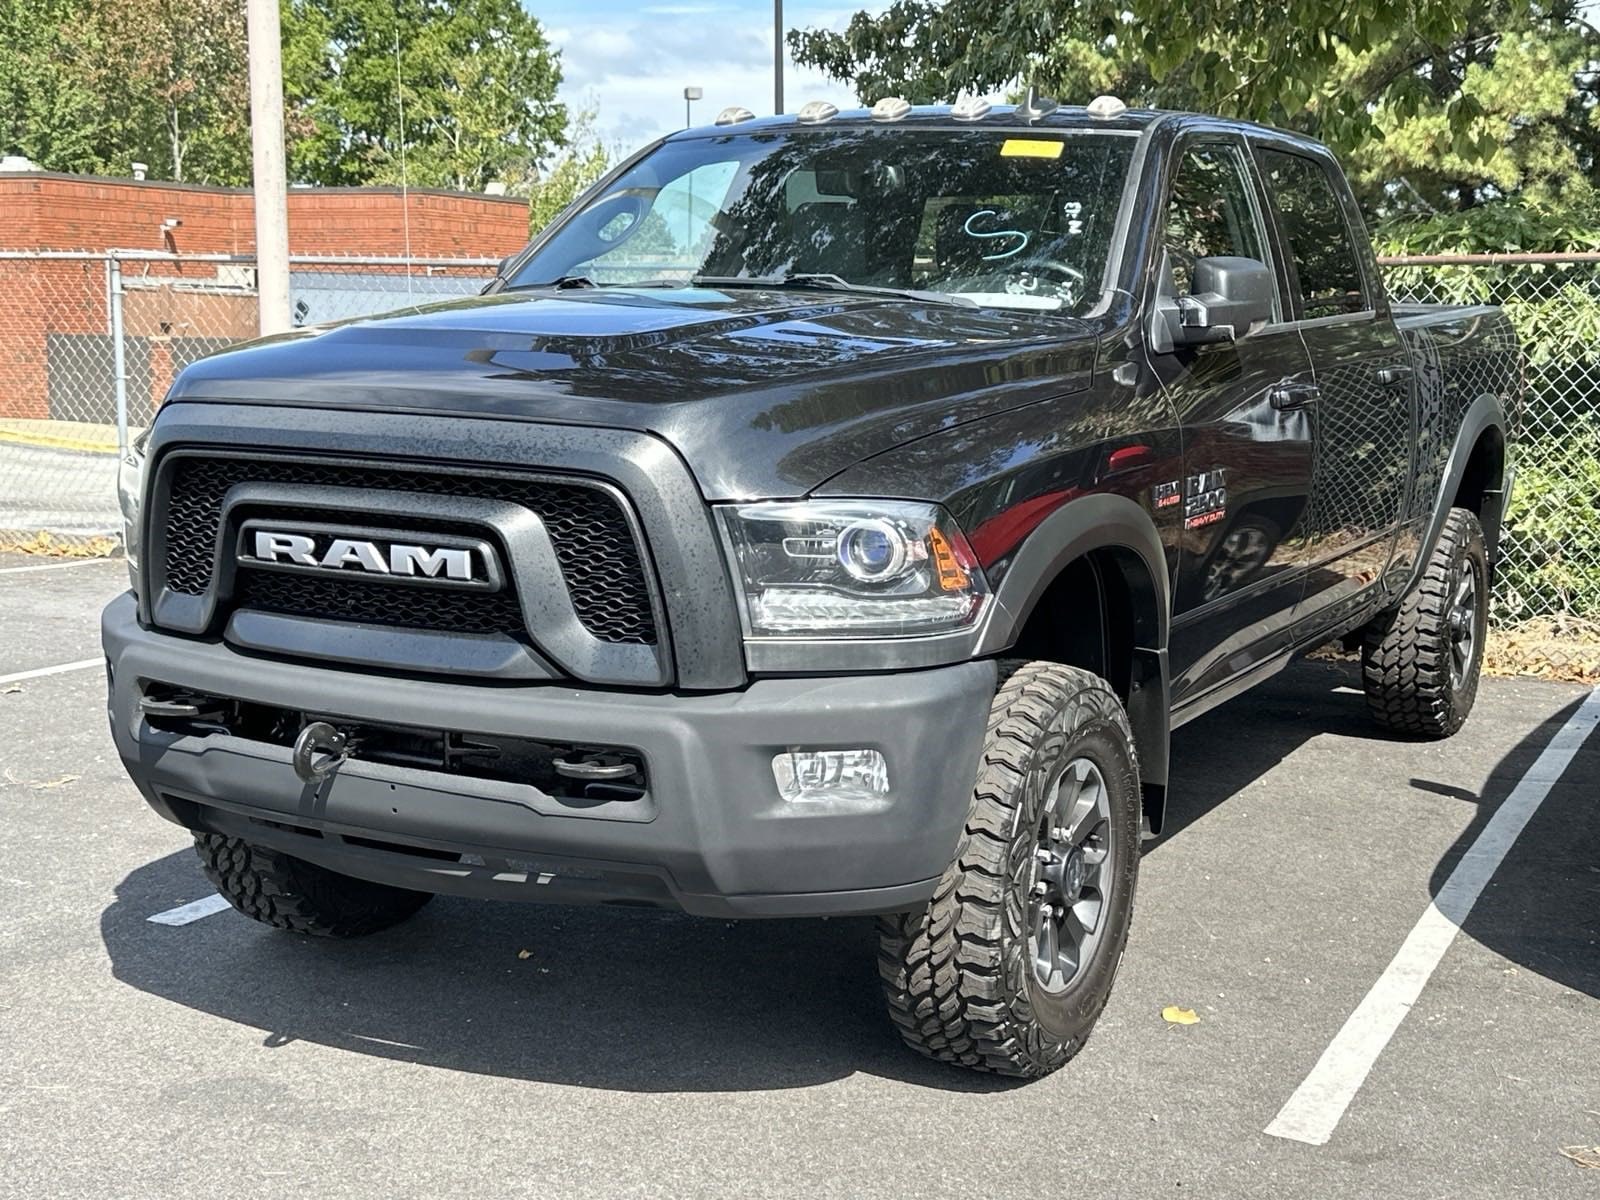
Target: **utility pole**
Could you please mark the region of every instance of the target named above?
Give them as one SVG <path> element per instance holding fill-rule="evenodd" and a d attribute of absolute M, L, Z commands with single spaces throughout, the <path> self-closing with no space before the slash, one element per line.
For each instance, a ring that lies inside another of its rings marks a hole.
<path fill-rule="evenodd" d="M 774 0 L 774 106 L 775 116 L 784 114 L 783 76 L 785 56 L 784 51 L 783 8 L 782 0 Z"/>
<path fill-rule="evenodd" d="M 253 163 L 253 186 L 259 329 L 264 336 L 290 329 L 288 246 L 286 210 L 286 183 L 279 0 L 247 0 L 247 21 Z"/>
<path fill-rule="evenodd" d="M 683 90 L 683 96 L 685 103 L 685 128 L 689 128 L 692 124 L 691 106 L 693 102 L 703 98 L 703 88 L 696 86 L 686 86 Z"/>

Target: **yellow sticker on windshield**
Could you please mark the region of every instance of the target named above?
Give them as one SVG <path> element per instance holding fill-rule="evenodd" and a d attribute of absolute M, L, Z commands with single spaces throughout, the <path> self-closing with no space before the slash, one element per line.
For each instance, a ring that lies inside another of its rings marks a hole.
<path fill-rule="evenodd" d="M 1061 140 L 1010 138 L 1003 143 L 1000 152 L 1002 157 L 1027 157 L 1055 159 L 1060 158 L 1065 144 Z"/>

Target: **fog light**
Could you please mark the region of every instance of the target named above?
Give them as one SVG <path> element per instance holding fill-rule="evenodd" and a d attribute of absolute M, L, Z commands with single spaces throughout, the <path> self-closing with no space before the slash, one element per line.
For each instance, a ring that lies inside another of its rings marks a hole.
<path fill-rule="evenodd" d="M 848 798 L 868 798 L 888 794 L 889 786 L 886 761 L 879 751 L 867 749 L 843 749 L 839 750 L 796 750 L 776 755 L 771 762 L 778 790 L 784 799 L 792 802 Z"/>

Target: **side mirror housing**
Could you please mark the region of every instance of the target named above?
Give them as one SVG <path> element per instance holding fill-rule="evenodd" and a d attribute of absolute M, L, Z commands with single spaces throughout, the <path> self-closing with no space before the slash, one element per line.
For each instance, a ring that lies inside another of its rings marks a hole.
<path fill-rule="evenodd" d="M 479 295 L 487 295 L 498 291 L 509 281 L 508 270 L 512 264 L 521 252 L 519 251 L 501 259 L 496 267 L 495 274 L 480 290 Z"/>
<path fill-rule="evenodd" d="M 1230 255 L 1197 259 L 1192 270 L 1192 291 L 1188 295 L 1158 300 L 1152 332 L 1152 348 L 1159 352 L 1170 352 L 1174 347 L 1237 340 L 1273 318 L 1274 281 L 1270 269 L 1258 260 Z"/>

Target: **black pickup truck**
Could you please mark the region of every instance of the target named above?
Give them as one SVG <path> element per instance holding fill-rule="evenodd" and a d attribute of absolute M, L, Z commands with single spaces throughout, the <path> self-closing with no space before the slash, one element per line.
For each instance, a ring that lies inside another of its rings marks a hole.
<path fill-rule="evenodd" d="M 949 1063 L 1031 1077 L 1073 1056 L 1105 1004 L 1129 929 L 1142 832 L 1159 831 L 1167 798 L 1169 731 L 1334 638 L 1361 647 L 1371 714 L 1398 734 L 1441 738 L 1458 730 L 1474 702 L 1522 372 L 1517 344 L 1496 308 L 1400 308 L 1387 300 L 1356 204 L 1331 154 L 1304 137 L 1206 116 L 1129 110 L 1105 98 L 1086 108 L 881 105 L 760 120 L 736 109 L 630 157 L 507 264 L 483 296 L 279 337 L 190 365 L 123 469 L 131 589 L 103 613 L 114 741 L 130 775 L 156 811 L 193 831 L 207 876 L 240 912 L 301 934 L 356 935 L 393 925 L 437 894 L 671 908 L 722 918 L 877 914 L 888 1008 L 910 1045 Z"/>

